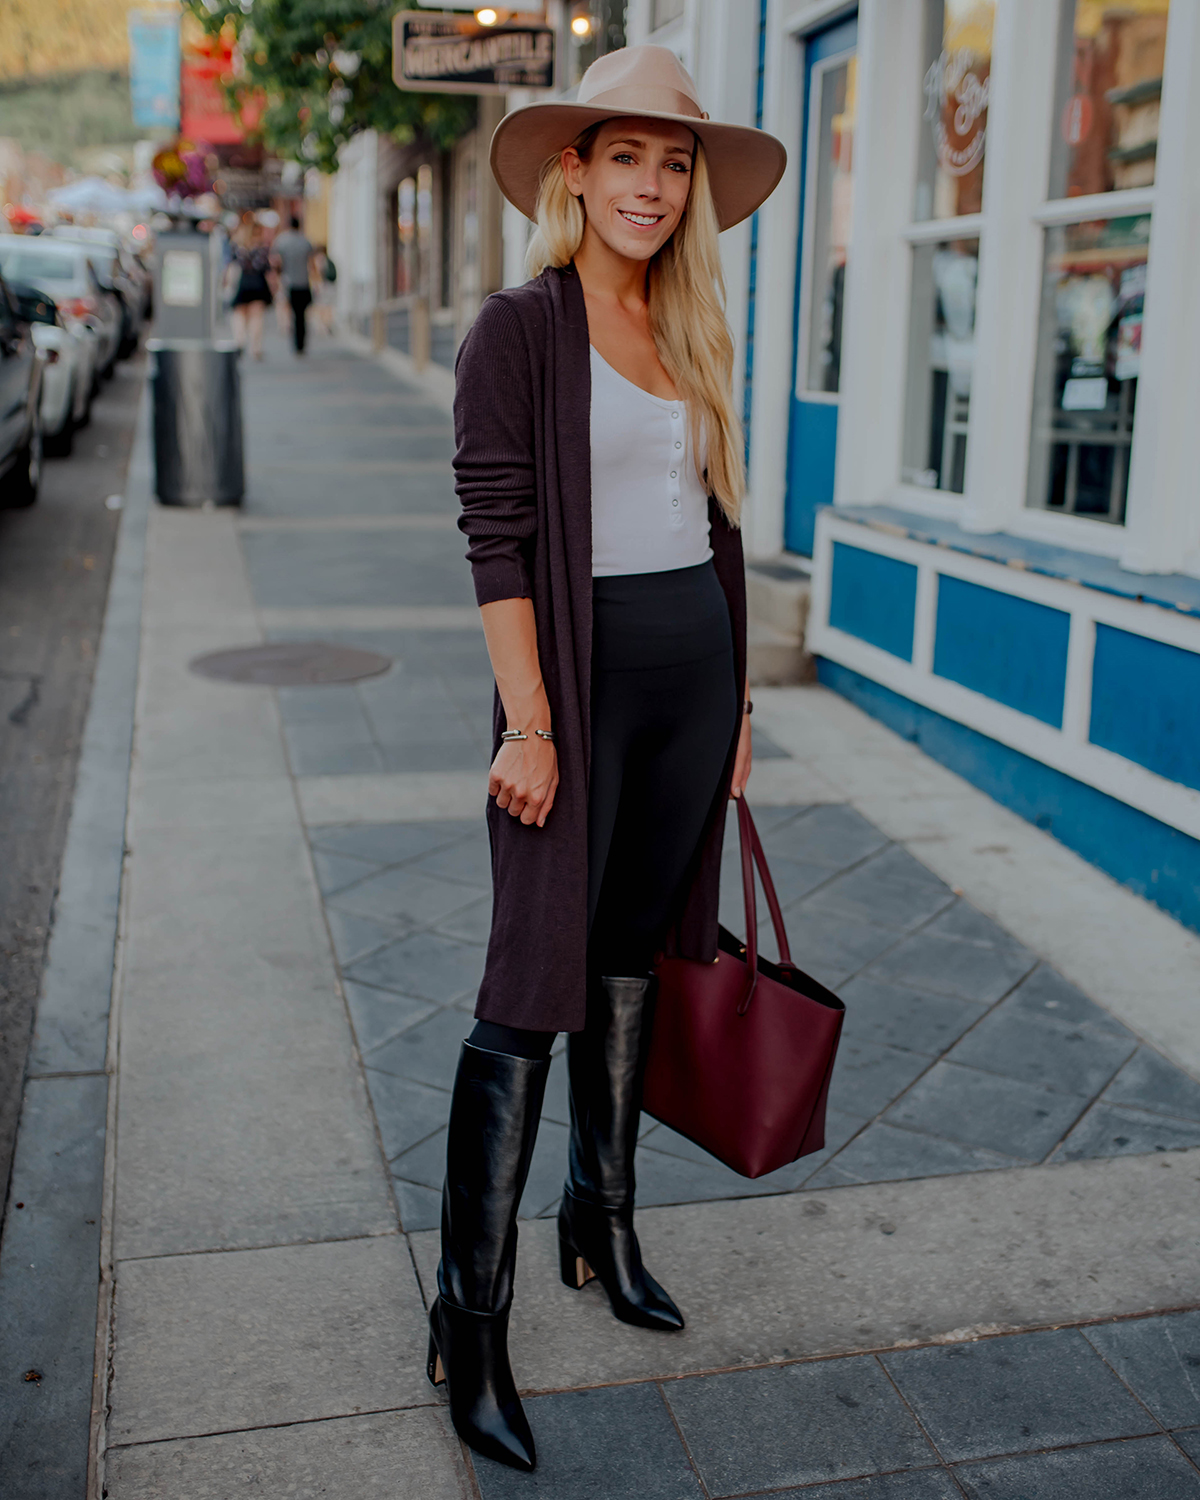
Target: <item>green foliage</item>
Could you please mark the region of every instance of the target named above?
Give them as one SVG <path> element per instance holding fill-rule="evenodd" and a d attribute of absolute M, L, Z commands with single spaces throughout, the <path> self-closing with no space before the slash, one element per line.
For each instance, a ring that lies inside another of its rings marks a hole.
<path fill-rule="evenodd" d="M 211 35 L 229 26 L 237 37 L 245 69 L 228 90 L 236 99 L 261 88 L 268 102 L 260 127 L 266 146 L 276 154 L 335 171 L 338 147 L 362 130 L 374 129 L 403 144 L 422 136 L 446 148 L 475 124 L 474 97 L 400 91 L 391 79 L 393 7 L 376 0 L 194 0 L 185 0 L 186 7 Z"/>

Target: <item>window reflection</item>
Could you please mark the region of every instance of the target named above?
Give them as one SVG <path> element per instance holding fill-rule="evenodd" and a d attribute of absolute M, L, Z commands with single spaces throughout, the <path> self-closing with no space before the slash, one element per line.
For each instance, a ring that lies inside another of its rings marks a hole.
<path fill-rule="evenodd" d="M 855 107 L 856 59 L 849 58 L 824 69 L 815 92 L 815 117 L 809 125 L 815 144 L 812 220 L 809 230 L 811 282 L 808 294 L 808 335 L 805 383 L 806 391 L 836 393 L 839 389 L 845 274 L 851 226 L 852 163 Z"/>
<path fill-rule="evenodd" d="M 1124 516 L 1140 357 L 1150 217 L 1140 216 L 1052 228 L 1047 233 L 1031 449 L 1029 505 L 1122 524 Z"/>
<path fill-rule="evenodd" d="M 954 217 L 981 211 L 989 102 L 994 0 L 925 0 L 925 33 L 924 114 L 921 132 L 914 219 L 919 221 Z"/>
<path fill-rule="evenodd" d="M 1154 179 L 1169 0 L 1062 0 L 1058 61 L 1057 101 L 1050 187 L 1051 199 L 1153 185 Z"/>
<path fill-rule="evenodd" d="M 914 246 L 902 479 L 914 485 L 961 494 L 964 487 L 970 398 L 974 359 L 975 302 L 980 240 L 973 238 Z"/>

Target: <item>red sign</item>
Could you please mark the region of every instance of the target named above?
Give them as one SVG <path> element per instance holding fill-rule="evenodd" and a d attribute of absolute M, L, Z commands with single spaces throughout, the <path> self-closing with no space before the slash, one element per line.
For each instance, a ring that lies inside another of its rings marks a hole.
<path fill-rule="evenodd" d="M 181 136 L 213 145 L 242 143 L 248 133 L 256 128 L 263 113 L 263 100 L 258 96 L 246 103 L 238 114 L 229 108 L 221 82 L 233 75 L 234 65 L 232 42 L 223 35 L 192 38 L 184 42 L 181 59 Z"/>

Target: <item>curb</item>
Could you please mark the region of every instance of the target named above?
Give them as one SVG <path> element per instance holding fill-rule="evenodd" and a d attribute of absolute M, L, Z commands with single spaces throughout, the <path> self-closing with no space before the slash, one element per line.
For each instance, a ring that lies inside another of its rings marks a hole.
<path fill-rule="evenodd" d="M 0 1251 L 0 1448 L 5 1492 L 77 1500 L 84 1492 L 97 1493 L 92 1434 L 105 1401 L 110 1276 L 104 1266 L 106 1158 L 113 1146 L 108 1127 L 116 1094 L 109 1031 L 125 843 L 125 828 L 139 655 L 146 532 L 151 494 L 148 385 L 139 410 L 96 667 L 83 735 L 54 916 L 30 1051 L 13 1164 L 11 1202 L 27 1205 L 19 1215 L 10 1210 Z"/>

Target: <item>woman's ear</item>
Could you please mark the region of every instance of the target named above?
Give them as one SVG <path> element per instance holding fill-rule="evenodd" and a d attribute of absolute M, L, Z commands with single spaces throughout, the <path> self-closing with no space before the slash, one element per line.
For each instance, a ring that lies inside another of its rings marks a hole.
<path fill-rule="evenodd" d="M 574 146 L 569 146 L 562 151 L 560 160 L 564 178 L 568 191 L 576 198 L 582 198 L 582 173 L 583 163 Z"/>

